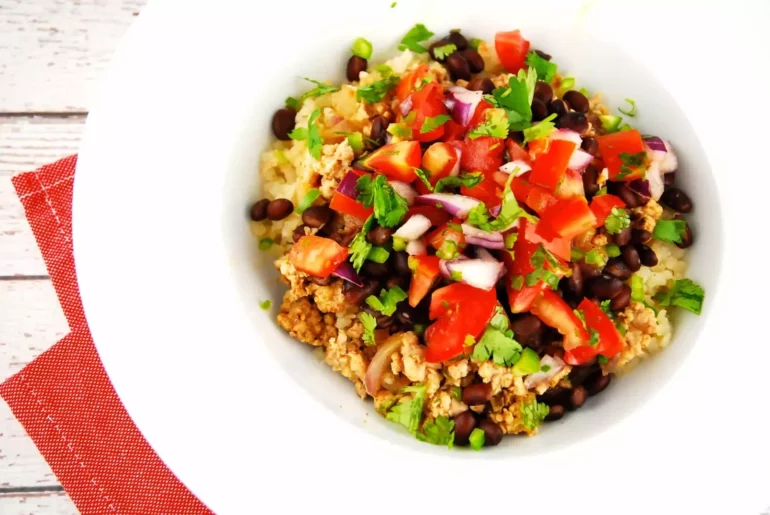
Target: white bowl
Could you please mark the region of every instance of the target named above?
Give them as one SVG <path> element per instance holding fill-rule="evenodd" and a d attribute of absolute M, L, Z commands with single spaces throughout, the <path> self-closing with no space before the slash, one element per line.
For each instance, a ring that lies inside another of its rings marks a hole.
<path fill-rule="evenodd" d="M 472 2 L 401 1 L 391 10 L 389 1 L 271 5 L 286 15 L 276 18 L 254 4 L 218 2 L 215 9 L 188 3 L 181 11 L 166 4 L 150 4 L 119 50 L 88 123 L 76 180 L 74 212 L 75 255 L 85 310 L 103 363 L 129 412 L 158 453 L 190 488 L 218 512 L 236 512 L 247 497 L 232 492 L 251 488 L 250 463 L 270 463 L 272 492 L 284 491 L 280 477 L 303 483 L 309 498 L 327 493 L 313 481 L 318 476 L 287 458 L 286 446 L 303 459 L 336 464 L 366 456 L 384 473 L 396 473 L 406 463 L 419 462 L 422 470 L 483 459 L 489 471 L 502 476 L 513 459 L 542 475 L 568 459 L 583 459 L 585 471 L 595 466 L 587 457 L 598 449 L 596 436 L 614 426 L 663 390 L 697 344 L 703 326 L 712 314 L 722 264 L 723 236 L 719 197 L 707 155 L 687 117 L 666 89 L 682 90 L 685 76 L 661 77 L 650 56 L 668 50 L 663 43 L 640 42 L 606 26 L 618 27 L 633 15 L 636 24 L 650 23 L 650 16 L 618 6 L 589 9 L 577 2 L 532 2 L 515 6 L 515 16 L 489 14 L 512 12 L 509 1 L 488 0 L 482 9 Z M 259 195 L 258 157 L 270 140 L 269 120 L 286 96 L 304 91 L 301 76 L 342 81 L 350 41 L 363 34 L 375 44 L 374 62 L 391 56 L 400 37 L 416 22 L 422 22 L 439 35 L 454 27 L 490 41 L 496 31 L 518 28 L 582 86 L 605 93 L 607 105 L 616 107 L 627 97 L 637 100 L 639 115 L 631 122 L 643 131 L 672 140 L 680 161 L 677 183 L 691 196 L 697 209 L 690 219 L 696 241 L 689 255 L 689 276 L 704 285 L 707 295 L 702 317 L 685 314 L 674 318 L 675 337 L 669 348 L 612 385 L 578 412 L 545 427 L 536 438 L 506 438 L 500 446 L 480 453 L 452 451 L 422 443 L 375 413 L 370 402 L 361 402 L 348 382 L 312 356 L 310 347 L 292 340 L 273 322 L 283 291 L 268 256 L 259 252 L 248 228 L 247 208 Z M 619 443 L 628 438 L 655 439 L 626 424 L 603 441 Z M 367 474 L 347 478 L 353 498 L 367 489 Z M 216 451 L 200 459 L 200 447 L 216 435 Z M 268 297 L 275 307 L 266 313 L 258 305 Z M 519 484 L 537 484 L 534 477 L 524 477 Z M 313 504 L 303 496 L 295 502 Z"/>

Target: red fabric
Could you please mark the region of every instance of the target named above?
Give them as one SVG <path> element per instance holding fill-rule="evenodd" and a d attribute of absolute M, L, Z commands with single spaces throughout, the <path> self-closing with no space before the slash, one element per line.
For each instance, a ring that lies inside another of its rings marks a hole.
<path fill-rule="evenodd" d="M 133 423 L 114 390 L 97 354 L 85 318 L 76 280 L 72 248 L 71 209 L 76 156 L 71 156 L 37 170 L 14 177 L 13 182 L 39 246 L 71 330 L 68 335 L 0 386 L 0 393 L 29 434 L 82 514 L 87 515 L 121 514 L 164 515 L 208 514 L 213 513 L 180 482 L 158 457 Z"/>

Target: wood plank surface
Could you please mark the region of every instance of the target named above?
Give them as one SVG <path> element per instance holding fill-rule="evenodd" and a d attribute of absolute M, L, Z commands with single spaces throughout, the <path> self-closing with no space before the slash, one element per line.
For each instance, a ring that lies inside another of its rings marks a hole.
<path fill-rule="evenodd" d="M 0 493 L 0 514 L 5 515 L 78 515 L 78 511 L 65 492 L 61 491 L 57 492 L 48 492 L 47 491 L 27 493 L 26 492 Z"/>

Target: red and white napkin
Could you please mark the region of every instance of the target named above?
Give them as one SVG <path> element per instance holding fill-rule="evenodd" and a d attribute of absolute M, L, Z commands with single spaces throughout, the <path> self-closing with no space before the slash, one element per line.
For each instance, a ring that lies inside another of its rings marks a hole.
<path fill-rule="evenodd" d="M 69 334 L 0 386 L 0 393 L 29 434 L 80 511 L 84 515 L 126 514 L 165 515 L 208 514 L 213 513 L 184 486 L 164 464 L 138 430 L 120 401 L 100 361 L 86 321 L 76 279 L 72 241 L 72 194 L 77 156 L 71 156 L 32 172 L 13 177 L 13 184 L 22 203 L 71 330 Z"/>

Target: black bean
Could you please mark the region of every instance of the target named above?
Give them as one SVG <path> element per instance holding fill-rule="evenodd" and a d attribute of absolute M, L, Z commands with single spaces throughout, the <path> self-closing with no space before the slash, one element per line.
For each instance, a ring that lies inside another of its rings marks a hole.
<path fill-rule="evenodd" d="M 347 302 L 354 305 L 361 305 L 369 295 L 378 295 L 381 283 L 377 280 L 373 279 L 365 282 L 363 287 L 359 287 L 346 282 L 344 286 L 348 289 L 344 289 L 343 294 Z"/>
<path fill-rule="evenodd" d="M 690 224 L 686 224 L 684 233 L 681 238 L 681 242 L 674 244 L 678 247 L 684 249 L 690 247 L 693 243 L 693 236 Z"/>
<path fill-rule="evenodd" d="M 305 230 L 306 225 L 298 225 L 294 230 L 292 234 L 292 238 L 295 243 L 304 236 L 306 235 Z"/>
<path fill-rule="evenodd" d="M 579 263 L 581 270 L 581 275 L 584 281 L 594 278 L 601 276 L 601 269 L 594 265 L 586 263 L 583 259 Z"/>
<path fill-rule="evenodd" d="M 651 239 L 652 235 L 648 230 L 635 228 L 631 232 L 631 242 L 637 244 L 644 244 L 648 243 Z"/>
<path fill-rule="evenodd" d="M 557 357 L 563 360 L 565 352 L 563 348 L 557 345 L 552 344 L 545 347 L 545 354 L 546 354 L 552 357 Z"/>
<path fill-rule="evenodd" d="M 359 76 L 361 72 L 366 70 L 368 65 L 367 60 L 353 54 L 348 61 L 346 71 L 346 76 L 349 81 L 354 82 L 359 80 Z"/>
<path fill-rule="evenodd" d="M 385 117 L 381 115 L 377 115 L 372 121 L 371 131 L 370 138 L 376 142 L 380 146 L 384 145 L 386 142 L 388 132 L 387 131 L 389 125 L 389 121 Z"/>
<path fill-rule="evenodd" d="M 598 152 L 598 143 L 595 137 L 587 137 L 582 140 L 581 147 L 584 151 L 592 155 L 592 156 L 596 156 Z"/>
<path fill-rule="evenodd" d="M 467 87 L 468 90 L 475 91 L 481 91 L 485 94 L 491 94 L 495 87 L 493 82 L 487 77 L 476 77 L 470 81 Z"/>
<path fill-rule="evenodd" d="M 462 402 L 469 406 L 473 406 L 482 405 L 488 402 L 492 396 L 492 386 L 488 383 L 477 383 L 465 387 L 462 391 Z"/>
<path fill-rule="evenodd" d="M 627 245 L 621 248 L 621 254 L 624 261 L 629 270 L 633 272 L 638 271 L 641 267 L 641 263 L 638 251 L 633 245 Z"/>
<path fill-rule="evenodd" d="M 589 102 L 587 98 L 583 94 L 578 91 L 574 90 L 570 90 L 563 95 L 563 100 L 568 104 L 571 109 L 580 113 L 587 113 L 589 110 Z"/>
<path fill-rule="evenodd" d="M 553 97 L 553 90 L 551 86 L 547 83 L 543 81 L 537 81 L 534 93 L 534 98 L 538 99 L 546 105 L 548 105 L 552 101 Z"/>
<path fill-rule="evenodd" d="M 386 288 L 391 289 L 396 286 L 397 286 L 405 290 L 407 289 L 407 278 L 396 276 L 388 278 L 386 282 Z M 391 260 L 388 260 L 389 266 L 392 266 Z"/>
<path fill-rule="evenodd" d="M 277 139 L 282 140 L 288 140 L 290 139 L 289 135 L 295 127 L 295 120 L 296 112 L 287 108 L 284 108 L 277 110 L 272 119 L 271 126 L 273 132 Z"/>
<path fill-rule="evenodd" d="M 469 444 L 469 437 L 471 433 L 476 426 L 476 419 L 472 412 L 469 410 L 461 413 L 454 417 L 455 428 L 454 445 L 464 446 Z"/>
<path fill-rule="evenodd" d="M 597 395 L 606 389 L 609 384 L 611 380 L 611 375 L 605 375 L 598 371 L 597 373 L 587 379 L 584 384 L 585 387 L 589 396 Z"/>
<path fill-rule="evenodd" d="M 436 55 L 435 50 L 436 48 L 445 46 L 451 43 L 446 39 L 442 39 L 435 42 L 430 45 L 428 50 L 430 55 L 433 59 L 437 61 L 444 62 L 448 55 L 442 54 L 440 57 Z"/>
<path fill-rule="evenodd" d="M 409 269 L 408 260 L 409 255 L 403 251 L 399 251 L 393 253 L 391 257 L 393 260 L 393 267 L 395 272 L 403 276 L 411 276 L 411 270 Z"/>
<path fill-rule="evenodd" d="M 623 229 L 618 233 L 614 235 L 614 241 L 616 245 L 621 246 L 625 246 L 629 244 L 631 240 L 632 232 L 631 227 L 627 227 Z"/>
<path fill-rule="evenodd" d="M 665 186 L 672 186 L 675 182 L 676 176 L 676 172 L 671 172 L 663 175 L 663 182 Z"/>
<path fill-rule="evenodd" d="M 555 99 L 548 104 L 548 108 L 549 114 L 555 114 L 559 117 L 563 116 L 567 113 L 567 109 L 566 105 L 563 101 L 559 99 Z"/>
<path fill-rule="evenodd" d="M 468 63 L 471 73 L 479 73 L 483 71 L 485 67 L 485 63 L 483 59 L 479 53 L 473 49 L 469 48 L 460 52 Z"/>
<path fill-rule="evenodd" d="M 332 275 L 325 277 L 310 276 L 310 281 L 319 286 L 326 286 L 330 285 L 333 279 Z"/>
<path fill-rule="evenodd" d="M 674 187 L 672 187 L 665 190 L 660 199 L 663 204 L 676 211 L 682 213 L 688 213 L 692 211 L 693 204 L 689 197 L 681 190 Z"/>
<path fill-rule="evenodd" d="M 552 58 L 552 56 L 540 50 L 534 50 L 535 53 L 540 57 L 545 60 L 550 61 Z"/>
<path fill-rule="evenodd" d="M 267 218 L 267 208 L 270 202 L 268 199 L 261 199 L 252 205 L 250 210 L 250 214 L 251 220 L 256 221 L 261 221 Z"/>
<path fill-rule="evenodd" d="M 536 98 L 533 98 L 531 109 L 532 113 L 532 121 L 540 121 L 544 119 L 548 116 L 548 111 L 546 106 L 543 102 Z"/>
<path fill-rule="evenodd" d="M 471 79 L 471 74 L 469 64 L 463 56 L 458 53 L 455 53 L 447 57 L 446 61 L 446 65 L 450 73 L 452 80 L 465 80 L 467 81 Z"/>
<path fill-rule="evenodd" d="M 581 296 L 583 291 L 583 281 L 581 268 L 578 263 L 573 263 L 572 270 L 572 275 L 568 278 L 567 283 L 570 290 L 576 295 Z"/>
<path fill-rule="evenodd" d="M 484 431 L 485 437 L 484 446 L 497 446 L 501 441 L 504 434 L 501 428 L 495 423 L 488 419 L 485 419 L 478 423 L 478 427 Z"/>
<path fill-rule="evenodd" d="M 383 277 L 388 275 L 390 271 L 387 263 L 377 263 L 373 261 L 367 260 L 364 264 L 361 270 L 364 275 L 374 277 Z"/>
<path fill-rule="evenodd" d="M 445 39 L 450 43 L 455 45 L 458 51 L 462 51 L 468 48 L 469 44 L 466 38 L 458 31 L 451 31 Z"/>
<path fill-rule="evenodd" d="M 282 198 L 271 200 L 266 209 L 267 218 L 273 221 L 282 220 L 291 214 L 294 209 L 294 205 L 289 199 Z"/>
<path fill-rule="evenodd" d="M 640 202 L 638 197 L 636 193 L 631 190 L 626 184 L 622 184 L 617 187 L 616 192 L 617 196 L 621 198 L 626 205 L 627 208 L 635 208 L 639 206 Z"/>
<path fill-rule="evenodd" d="M 545 421 L 555 421 L 560 419 L 564 416 L 565 412 L 565 408 L 561 405 L 557 405 L 549 406 L 549 414 L 545 417 Z"/>
<path fill-rule="evenodd" d="M 543 330 L 543 325 L 539 318 L 531 314 L 525 314 L 518 317 L 511 322 L 511 327 L 517 340 L 523 345 L 532 346 L 538 346 L 542 340 Z"/>
<path fill-rule="evenodd" d="M 368 233 L 366 238 L 368 242 L 377 245 L 381 246 L 386 244 L 390 239 L 392 235 L 393 231 L 392 229 L 383 227 L 381 226 L 377 226 Z"/>
<path fill-rule="evenodd" d="M 619 312 L 625 309 L 630 304 L 631 300 L 631 288 L 627 285 L 623 285 L 623 286 L 619 293 L 612 298 L 610 302 L 610 309 L 614 312 Z"/>
<path fill-rule="evenodd" d="M 614 276 L 624 281 L 629 279 L 633 273 L 628 267 L 622 257 L 618 256 L 609 259 L 604 269 L 604 273 Z"/>
<path fill-rule="evenodd" d="M 584 404 L 587 397 L 588 396 L 586 388 L 582 386 L 577 386 L 579 387 L 574 388 L 570 396 L 570 407 L 574 410 L 580 408 Z"/>
<path fill-rule="evenodd" d="M 611 299 L 621 291 L 623 287 L 623 282 L 618 278 L 607 275 L 603 275 L 595 278 L 591 282 L 590 289 L 594 296 L 602 300 Z"/>
<path fill-rule="evenodd" d="M 575 387 L 582 385 L 585 380 L 594 373 L 599 370 L 599 366 L 594 363 L 593 364 L 589 364 L 577 366 L 573 366 L 569 374 L 569 380 L 571 384 Z"/>
<path fill-rule="evenodd" d="M 656 253 L 649 246 L 641 244 L 637 244 L 636 248 L 639 255 L 640 261 L 643 266 L 652 267 L 656 266 L 658 263 L 658 259 Z"/>
<path fill-rule="evenodd" d="M 597 182 L 599 174 L 599 172 L 596 166 L 590 163 L 585 169 L 582 175 L 583 185 L 586 196 L 590 198 L 598 192 L 600 188 Z"/>
<path fill-rule="evenodd" d="M 582 135 L 588 130 L 589 124 L 587 117 L 583 113 L 575 112 L 570 112 L 558 118 L 556 122 L 556 127 L 572 130 Z"/>
<path fill-rule="evenodd" d="M 333 211 L 328 206 L 324 205 L 325 206 L 312 206 L 307 208 L 302 214 L 302 219 L 303 223 L 310 227 L 317 228 L 322 227 L 330 221 L 333 215 Z"/>

